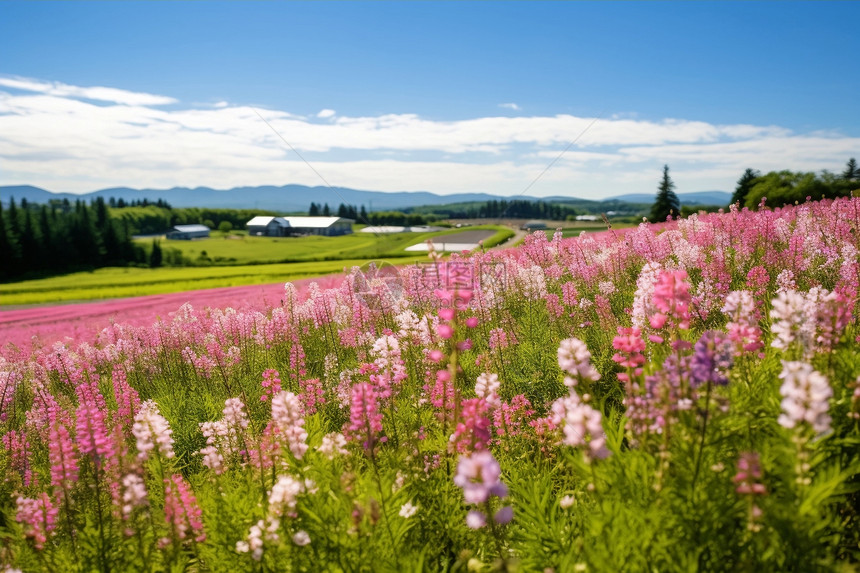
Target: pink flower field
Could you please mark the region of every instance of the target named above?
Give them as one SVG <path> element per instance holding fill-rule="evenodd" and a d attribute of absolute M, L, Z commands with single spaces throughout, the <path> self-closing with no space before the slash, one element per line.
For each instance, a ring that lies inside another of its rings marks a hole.
<path fill-rule="evenodd" d="M 536 232 L 519 248 L 439 257 L 380 277 L 359 271 L 327 279 L 3 313 L 4 330 L 14 333 L 0 359 L 0 535 L 0 571 L 476 571 L 851 571 L 860 561 L 860 198 L 845 198 L 776 209 L 738 210 L 566 240 Z"/>
<path fill-rule="evenodd" d="M 209 289 L 95 302 L 38 307 L 0 312 L 0 329 L 3 333 L 1 353 L 10 351 L 8 345 L 12 345 L 19 350 L 28 350 L 34 347 L 49 346 L 58 341 L 67 341 L 73 344 L 88 340 L 93 340 L 100 331 L 111 323 L 119 322 L 136 326 L 151 325 L 158 317 L 167 318 L 184 304 L 188 303 L 198 308 L 221 308 L 232 307 L 241 310 L 263 310 L 279 304 L 284 294 L 283 283 Z M 315 282 L 326 288 L 332 288 L 343 280 L 343 276 L 333 275 L 316 279 L 302 279 L 294 282 L 299 292 L 303 294 L 310 282 Z"/>

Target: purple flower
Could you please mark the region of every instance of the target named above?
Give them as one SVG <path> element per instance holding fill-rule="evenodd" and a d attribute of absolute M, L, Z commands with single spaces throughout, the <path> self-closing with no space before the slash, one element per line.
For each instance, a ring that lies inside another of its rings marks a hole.
<path fill-rule="evenodd" d="M 489 451 L 484 450 L 477 452 L 470 456 L 461 456 L 458 465 L 458 472 L 454 479 L 454 483 L 463 489 L 466 503 L 480 504 L 486 502 L 492 494 L 501 497 L 507 496 L 507 487 L 499 481 L 501 473 L 500 467 L 498 463 Z"/>
<path fill-rule="evenodd" d="M 696 387 L 709 382 L 716 385 L 725 385 L 729 383 L 725 373 L 733 364 L 731 340 L 723 333 L 718 331 L 711 330 L 704 333 L 695 345 L 691 366 L 691 386 Z"/>
<path fill-rule="evenodd" d="M 494 517 L 494 521 L 498 524 L 502 525 L 507 524 L 511 522 L 513 518 L 513 508 L 510 506 L 506 506 L 497 511 Z"/>

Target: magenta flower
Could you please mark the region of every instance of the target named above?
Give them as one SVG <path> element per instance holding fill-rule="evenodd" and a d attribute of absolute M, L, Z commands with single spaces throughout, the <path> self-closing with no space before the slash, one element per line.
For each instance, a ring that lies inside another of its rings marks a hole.
<path fill-rule="evenodd" d="M 206 539 L 201 519 L 202 513 L 193 494 L 184 479 L 179 474 L 174 474 L 169 479 L 165 479 L 165 497 L 164 506 L 165 520 L 171 527 L 174 541 L 180 542 L 192 536 L 195 541 L 201 542 Z"/>
<path fill-rule="evenodd" d="M 758 453 L 752 452 L 747 452 L 741 454 L 737 464 L 737 473 L 732 479 L 737 484 L 736 493 L 743 495 L 765 495 L 767 491 L 764 485 L 760 483 L 762 476 Z"/>
<path fill-rule="evenodd" d="M 361 383 L 354 386 L 351 393 L 350 420 L 343 432 L 351 441 L 360 441 L 365 449 L 372 451 L 382 430 L 382 415 L 378 410 L 376 393 L 372 385 L 368 383 Z"/>
<path fill-rule="evenodd" d="M 73 484 L 77 482 L 79 469 L 77 461 L 77 455 L 68 428 L 69 422 L 61 420 L 55 413 L 51 426 L 49 444 L 49 459 L 51 466 L 51 485 L 63 491 L 68 492 Z"/>
<path fill-rule="evenodd" d="M 489 430 L 490 422 L 486 415 L 489 409 L 487 402 L 483 398 L 465 399 L 461 404 L 461 420 L 457 425 L 454 432 L 450 437 L 449 446 L 449 451 L 465 452 L 486 449 L 490 439 L 490 434 Z"/>
<path fill-rule="evenodd" d="M 652 314 L 649 320 L 651 327 L 658 330 L 664 327 L 668 323 L 682 329 L 689 329 L 691 295 L 687 272 L 683 270 L 676 271 L 662 271 L 654 288 L 651 302 L 658 312 Z"/>

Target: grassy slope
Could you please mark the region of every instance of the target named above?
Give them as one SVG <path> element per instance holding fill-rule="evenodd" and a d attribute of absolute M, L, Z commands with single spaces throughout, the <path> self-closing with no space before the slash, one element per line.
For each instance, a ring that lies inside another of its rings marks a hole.
<path fill-rule="evenodd" d="M 43 279 L 31 280 L 0 285 L 0 306 L 35 304 L 69 301 L 95 300 L 171 293 L 200 289 L 272 283 L 339 272 L 375 259 L 396 259 L 397 265 L 426 260 L 426 255 L 402 252 L 403 248 L 431 235 L 435 236 L 446 233 L 400 235 L 394 240 L 387 236 L 380 237 L 355 235 L 334 238 L 314 237 L 295 239 L 304 245 L 304 251 L 294 249 L 295 256 L 311 259 L 303 262 L 217 266 L 160 268 L 156 269 L 134 268 L 104 268 L 89 272 L 80 272 Z M 287 239 L 268 239 L 261 242 L 249 241 L 244 252 L 244 261 L 259 262 L 250 256 L 256 251 L 264 261 L 267 255 L 278 254 L 282 246 L 293 248 L 300 244 L 289 245 Z M 205 250 L 214 258 L 217 248 L 240 244 L 238 240 L 211 239 L 203 242 L 170 242 L 170 246 L 181 243 L 187 249 Z M 509 230 L 499 228 L 499 232 L 486 243 L 488 247 L 513 235 Z M 338 260 L 313 260 L 314 257 L 330 257 Z"/>
<path fill-rule="evenodd" d="M 486 225 L 433 233 L 380 234 L 360 233 L 337 237 L 314 236 L 293 238 L 247 237 L 225 238 L 217 232 L 211 239 L 200 241 L 163 241 L 161 247 L 180 250 L 184 257 L 196 262 L 202 251 L 217 264 L 243 264 L 354 259 L 365 258 L 415 256 L 402 250 L 409 246 L 422 242 L 432 237 L 442 236 L 474 229 L 488 229 L 499 230 L 503 227 Z M 151 245 L 151 240 L 141 240 L 140 245 L 145 246 Z"/>

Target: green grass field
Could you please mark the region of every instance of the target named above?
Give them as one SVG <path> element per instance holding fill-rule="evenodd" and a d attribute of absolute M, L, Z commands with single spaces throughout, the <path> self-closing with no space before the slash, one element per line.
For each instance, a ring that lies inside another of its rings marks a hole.
<path fill-rule="evenodd" d="M 0 306 L 43 304 L 77 301 L 98 300 L 180 292 L 200 289 L 272 283 L 337 273 L 372 260 L 389 260 L 399 265 L 428 260 L 426 256 L 419 253 L 405 253 L 402 249 L 427 238 L 452 232 L 387 235 L 376 236 L 362 233 L 340 237 L 271 238 L 253 237 L 244 241 L 219 238 L 193 242 L 173 241 L 164 244 L 177 245 L 190 255 L 205 249 L 211 258 L 229 253 L 238 261 L 221 265 L 215 261 L 210 266 L 149 268 L 113 267 L 0 285 Z M 499 231 L 484 244 L 488 248 L 514 235 L 508 228 L 494 226 L 469 227 L 471 229 L 489 228 Z M 267 258 L 306 259 L 288 263 L 266 263 Z"/>
<path fill-rule="evenodd" d="M 606 225 L 601 222 L 578 222 L 568 227 L 562 227 L 562 238 L 576 237 L 585 232 L 589 233 L 607 231 Z M 635 225 L 624 223 L 612 223 L 612 229 L 619 229 L 631 227 Z M 550 240 L 556 232 L 554 228 L 550 228 L 545 231 Z"/>
<path fill-rule="evenodd" d="M 432 233 L 403 233 L 385 234 L 357 233 L 336 237 L 315 236 L 274 238 L 270 237 L 250 237 L 246 235 L 227 236 L 215 232 L 210 239 L 195 241 L 161 241 L 162 249 L 176 249 L 195 266 L 214 265 L 232 265 L 310 261 L 327 261 L 349 259 L 369 259 L 383 257 L 393 258 L 415 255 L 404 251 L 406 247 L 422 242 L 430 238 L 453 234 L 467 230 L 484 229 L 497 230 L 497 234 L 484 244 L 489 248 L 513 235 L 507 228 L 494 225 L 485 225 L 459 229 L 455 229 Z M 152 239 L 138 239 L 139 245 L 151 248 Z"/>

